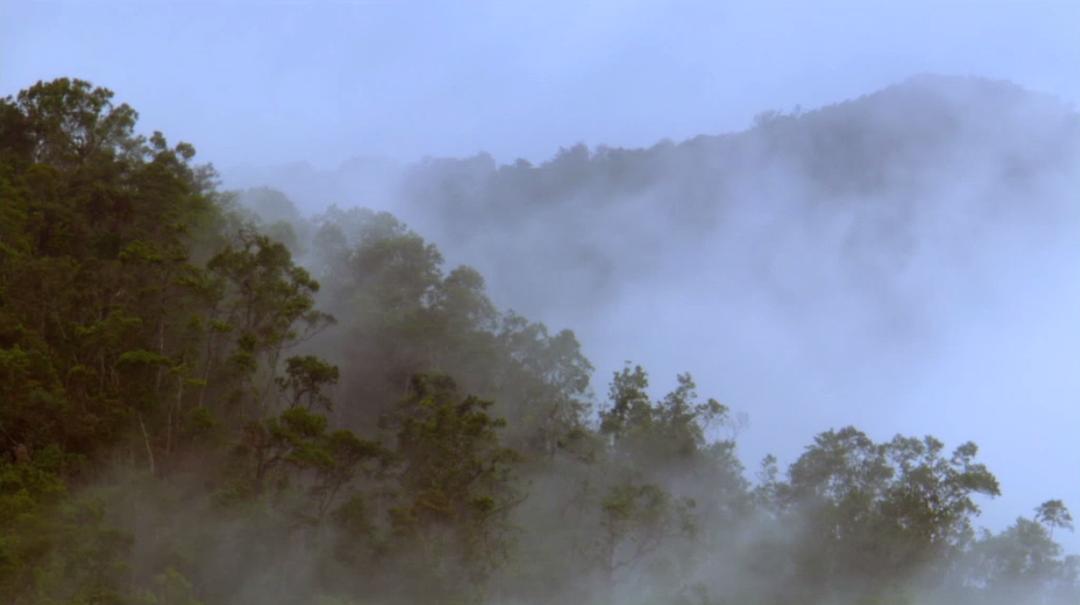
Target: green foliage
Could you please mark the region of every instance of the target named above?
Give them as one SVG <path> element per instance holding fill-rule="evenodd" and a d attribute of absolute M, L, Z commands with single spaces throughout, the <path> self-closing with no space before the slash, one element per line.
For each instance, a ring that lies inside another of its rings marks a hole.
<path fill-rule="evenodd" d="M 601 525 L 602 533 L 598 543 L 603 573 L 609 582 L 613 581 L 615 573 L 621 569 L 630 567 L 660 547 L 671 531 L 673 503 L 669 494 L 657 486 L 649 484 L 621 484 L 612 487 L 600 503 L 602 512 Z"/>
<path fill-rule="evenodd" d="M 188 579 L 175 569 L 169 568 L 154 578 L 154 587 L 150 590 L 144 592 L 140 600 L 140 605 L 204 605 L 195 596 L 194 586 Z"/>
<path fill-rule="evenodd" d="M 309 409 L 316 407 L 322 407 L 329 411 L 332 403 L 330 398 L 323 392 L 324 388 L 337 384 L 339 377 L 338 367 L 329 364 L 314 356 L 307 355 L 298 357 L 291 357 L 286 360 L 286 376 L 277 378 L 279 388 L 288 393 L 290 407 L 304 405 Z"/>
<path fill-rule="evenodd" d="M 808 576 L 803 580 L 808 588 L 826 595 L 853 584 L 856 590 L 868 590 L 889 580 L 907 581 L 922 573 L 925 581 L 941 582 L 942 568 L 936 574 L 927 572 L 933 561 L 958 557 L 972 538 L 971 518 L 980 511 L 973 498 L 979 494 L 994 496 L 1000 494 L 996 478 L 982 465 L 973 461 L 978 449 L 970 442 L 957 447 L 950 456 L 943 455 L 943 444 L 930 436 L 922 439 L 897 436 L 889 442 L 879 444 L 851 426 L 840 430 L 822 433 L 790 469 L 788 482 L 779 488 L 784 505 L 804 519 L 808 540 L 803 560 Z"/>
<path fill-rule="evenodd" d="M 506 423 L 488 414 L 491 402 L 458 395 L 455 383 L 447 375 L 416 376 L 409 396 L 401 403 L 395 418 L 401 504 L 391 511 L 395 531 L 428 547 L 442 540 L 443 535 L 450 534 L 449 553 L 432 552 L 431 556 L 450 557 L 468 573 L 467 581 L 480 582 L 506 557 L 511 541 L 506 521 L 509 510 L 521 501 L 515 485 L 515 466 L 519 459 L 518 453 L 500 445 L 498 432 Z"/>
<path fill-rule="evenodd" d="M 55 529 L 49 512 L 63 502 L 68 493 L 62 478 L 62 456 L 54 446 L 33 456 L 24 449 L 19 455 L 20 460 L 14 463 L 0 460 L 0 592 L 7 594 L 19 594 L 32 585 L 35 565 L 43 561 L 53 546 Z"/>
<path fill-rule="evenodd" d="M 575 336 L 496 309 L 477 270 L 445 267 L 439 250 L 388 213 L 334 208 L 309 221 L 279 192 L 256 189 L 236 195 L 217 192 L 210 168 L 192 164 L 193 146 L 135 134 L 136 112 L 104 89 L 79 80 L 57 79 L 0 100 L 0 601 L 22 604 L 172 604 L 459 602 L 908 603 L 923 593 L 956 603 L 1017 603 L 1026 598 L 1076 602 L 1080 559 L 1064 557 L 1052 533 L 1073 527 L 1065 502 L 1050 499 L 1000 534 L 974 535 L 979 497 L 998 494 L 997 482 L 969 442 L 948 453 L 932 436 L 876 442 L 853 427 L 821 433 L 784 475 L 775 457 L 766 459 L 757 487 L 745 480 L 733 438 L 718 438 L 718 429 L 731 428 L 726 406 L 698 396 L 690 374 L 679 375 L 673 391 L 654 400 L 645 369 L 630 365 L 613 375 L 607 404 L 593 414 L 592 369 Z M 552 162 L 564 168 L 630 159 L 614 150 L 602 157 L 575 147 Z M 520 164 L 499 174 L 532 171 Z M 555 192 L 565 183 L 537 183 Z"/>
<path fill-rule="evenodd" d="M 1055 529 L 1062 528 L 1072 531 L 1073 527 L 1071 514 L 1062 500 L 1056 499 L 1052 499 L 1041 504 L 1036 510 L 1035 521 L 1040 523 L 1047 527 L 1051 535 Z"/>
<path fill-rule="evenodd" d="M 635 465 L 642 468 L 652 467 L 674 469 L 685 468 L 706 455 L 705 431 L 712 425 L 726 422 L 728 409 L 714 399 L 696 403 L 696 387 L 689 373 L 678 375 L 678 387 L 659 401 L 651 402 L 647 393 L 649 383 L 645 371 L 638 365 L 632 369 L 628 366 L 615 374 L 609 390 L 610 407 L 600 413 L 602 434 L 610 436 L 616 454 L 633 460 Z"/>

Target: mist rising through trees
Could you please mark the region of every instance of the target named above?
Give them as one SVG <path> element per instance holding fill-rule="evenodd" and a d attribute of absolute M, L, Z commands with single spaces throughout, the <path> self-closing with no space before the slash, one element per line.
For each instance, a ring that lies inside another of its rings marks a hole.
<path fill-rule="evenodd" d="M 1067 603 L 1078 598 L 1078 563 L 1053 540 L 1073 523 L 1062 501 L 1032 502 L 1012 526 L 992 534 L 975 530 L 980 504 L 1002 490 L 974 444 L 903 435 L 881 441 L 850 425 L 820 433 L 786 469 L 771 457 L 761 462 L 739 460 L 731 404 L 700 394 L 691 374 L 679 374 L 670 393 L 654 396 L 647 370 L 630 362 L 602 381 L 607 391 L 594 393 L 594 369 L 575 336 L 500 309 L 489 299 L 482 274 L 469 266 L 447 267 L 440 250 L 388 212 L 336 206 L 308 219 L 281 193 L 264 189 L 235 194 L 219 190 L 212 169 L 195 163 L 193 146 L 137 133 L 135 111 L 88 82 L 64 79 L 37 84 L 0 103 L 0 516 L 0 594 L 9 603 L 701 603 Z"/>
<path fill-rule="evenodd" d="M 1005 82 L 969 77 L 917 76 L 864 96 L 820 108 L 764 113 L 746 130 L 628 149 L 571 145 L 544 161 L 498 161 L 493 157 L 433 158 L 406 165 L 358 157 L 332 169 L 317 169 L 300 163 L 254 171 L 223 168 L 224 181 L 235 187 L 274 186 L 307 213 L 319 213 L 331 203 L 388 209 L 438 246 L 451 264 L 466 263 L 484 275 L 488 294 L 498 306 L 574 331 L 595 368 L 594 392 L 605 393 L 608 378 L 629 357 L 651 369 L 656 396 L 675 386 L 675 374 L 691 369 L 703 391 L 730 405 L 739 422 L 739 455 L 750 462 L 771 453 L 790 464 L 815 432 L 853 422 L 880 440 L 897 433 L 937 435 L 952 444 L 974 437 L 1005 487 L 1003 496 L 985 504 L 982 524 L 1003 528 L 1032 500 L 1080 498 L 1080 486 L 1047 487 L 1076 467 L 1069 427 L 1078 419 L 1072 402 L 1080 384 L 1070 362 L 1080 354 L 1077 224 L 1077 115 L 1067 102 Z M 1076 536 L 1067 532 L 1059 537 L 1076 550 Z M 1016 448 L 1017 442 L 1041 444 L 1038 450 Z"/>

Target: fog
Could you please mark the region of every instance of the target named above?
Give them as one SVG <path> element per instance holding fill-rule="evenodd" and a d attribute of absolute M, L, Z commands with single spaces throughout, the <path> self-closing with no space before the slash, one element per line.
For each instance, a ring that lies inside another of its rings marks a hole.
<path fill-rule="evenodd" d="M 984 511 L 975 524 L 999 531 L 1052 497 L 1080 507 L 1080 241 L 1080 79 L 1079 5 L 1069 1 L 929 2 L 546 2 L 541 4 L 350 1 L 49 0 L 0 3 L 0 92 L 6 96 L 38 80 L 71 75 L 108 87 L 140 112 L 140 123 L 197 145 L 200 158 L 217 166 L 223 189 L 275 188 L 311 219 L 331 207 L 388 210 L 441 249 L 449 267 L 465 263 L 481 272 L 494 305 L 575 333 L 596 370 L 591 384 L 600 408 L 611 376 L 631 360 L 649 369 L 654 398 L 675 389 L 677 372 L 692 372 L 700 392 L 732 408 L 734 421 L 713 430 L 719 439 L 738 436 L 737 454 L 752 475 L 759 460 L 773 453 L 786 468 L 821 431 L 853 424 L 881 442 L 895 435 L 935 435 L 951 446 L 971 439 L 1002 485 L 1002 497 L 977 500 Z M 1080 553 L 1080 535 L 1054 534 L 1069 552 Z"/>
<path fill-rule="evenodd" d="M 313 209 L 323 200 L 364 200 L 364 205 L 392 209 L 437 242 L 452 262 L 465 262 L 482 270 L 496 303 L 575 331 L 597 367 L 597 389 L 629 357 L 661 377 L 691 370 L 702 387 L 744 415 L 739 431 L 740 453 L 749 465 L 770 452 L 789 462 L 798 456 L 804 436 L 851 422 L 884 439 L 895 433 L 938 435 L 950 441 L 975 440 L 1003 482 L 1006 495 L 986 504 L 985 525 L 1002 528 L 1034 499 L 1080 497 L 1080 485 L 1068 480 L 1080 457 L 1072 447 L 1080 385 L 1071 360 L 1080 354 L 1076 252 L 1077 119 L 1068 103 L 1002 82 L 923 75 L 864 98 L 805 113 L 775 116 L 747 131 L 640 150 L 568 148 L 540 167 L 502 166 L 488 156 L 405 165 L 357 160 L 331 172 L 305 168 L 232 173 L 237 185 L 272 184 Z"/>

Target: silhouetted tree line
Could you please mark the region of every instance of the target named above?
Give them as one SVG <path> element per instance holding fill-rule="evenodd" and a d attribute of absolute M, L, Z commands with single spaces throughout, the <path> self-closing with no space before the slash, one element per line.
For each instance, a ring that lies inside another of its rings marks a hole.
<path fill-rule="evenodd" d="M 998 495 L 998 483 L 969 442 L 951 450 L 932 437 L 876 441 L 852 427 L 822 433 L 783 474 L 770 457 L 751 483 L 727 434 L 728 408 L 700 396 L 688 374 L 663 398 L 651 396 L 646 370 L 630 365 L 613 375 L 606 400 L 590 392 L 592 369 L 573 336 L 494 308 L 479 273 L 466 266 L 446 271 L 439 251 L 388 213 L 336 208 L 309 220 L 274 190 L 222 193 L 210 168 L 193 164 L 193 147 L 135 133 L 136 112 L 87 82 L 59 78 L 0 101 L 0 603 L 27 604 L 448 603 L 914 603 L 1066 603 L 1080 598 L 1077 559 L 1063 556 L 1053 532 L 1072 529 L 1068 509 L 1055 499 L 1000 533 L 975 533 L 976 497 Z"/>

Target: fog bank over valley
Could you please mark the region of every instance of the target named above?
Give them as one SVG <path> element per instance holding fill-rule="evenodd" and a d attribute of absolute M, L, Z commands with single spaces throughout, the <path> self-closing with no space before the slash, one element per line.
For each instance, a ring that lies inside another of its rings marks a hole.
<path fill-rule="evenodd" d="M 1052 484 L 1066 501 L 1080 500 L 1080 483 L 1050 480 L 1075 475 L 1080 463 L 1071 428 L 1080 420 L 1080 377 L 1074 362 L 1080 355 L 1080 225 L 1076 195 L 1080 122 L 1071 105 L 1011 83 L 975 78 L 926 75 L 820 109 L 760 113 L 748 130 L 631 149 L 569 145 L 548 161 L 499 163 L 486 154 L 464 159 L 432 158 L 410 164 L 362 157 L 327 171 L 303 163 L 222 171 L 226 186 L 278 188 L 308 214 L 333 204 L 390 210 L 440 247 L 451 265 L 464 262 L 482 272 L 494 302 L 557 328 L 573 328 L 597 369 L 593 390 L 602 395 L 608 378 L 629 356 L 650 369 L 658 392 L 668 389 L 676 372 L 691 371 L 701 388 L 739 412 L 739 451 L 748 466 L 769 452 L 791 462 L 812 433 L 851 423 L 884 440 L 896 433 L 938 435 L 950 443 L 973 439 L 1006 488 L 1004 497 L 986 503 L 982 524 L 1005 525 Z"/>

